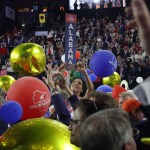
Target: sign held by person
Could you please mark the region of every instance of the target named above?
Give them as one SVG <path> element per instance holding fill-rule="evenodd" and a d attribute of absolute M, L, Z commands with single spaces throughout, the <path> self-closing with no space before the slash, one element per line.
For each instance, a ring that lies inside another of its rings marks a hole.
<path fill-rule="evenodd" d="M 65 31 L 65 62 L 71 65 L 76 63 L 76 28 L 77 16 L 74 14 L 69 14 L 67 13 L 65 17 L 66 28 Z"/>

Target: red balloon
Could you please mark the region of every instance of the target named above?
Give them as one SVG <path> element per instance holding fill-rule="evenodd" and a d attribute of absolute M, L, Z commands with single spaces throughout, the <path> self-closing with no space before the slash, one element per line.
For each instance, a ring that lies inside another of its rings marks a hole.
<path fill-rule="evenodd" d="M 80 51 L 76 51 L 76 59 L 77 61 L 80 57 Z"/>
<path fill-rule="evenodd" d="M 122 92 L 126 92 L 127 90 L 121 86 L 119 85 L 115 85 L 113 88 L 112 93 L 112 97 L 114 97 L 118 102 L 119 96 Z"/>
<path fill-rule="evenodd" d="M 48 88 L 45 84 L 45 83 L 38 79 L 33 77 L 22 77 L 14 82 L 9 89 L 7 93 L 7 99 L 8 101 L 13 100 L 19 102 L 23 109 L 23 115 L 21 119 L 24 120 L 32 118 L 36 118 L 41 117 L 46 113 L 49 108 L 51 100 L 50 92 Z"/>

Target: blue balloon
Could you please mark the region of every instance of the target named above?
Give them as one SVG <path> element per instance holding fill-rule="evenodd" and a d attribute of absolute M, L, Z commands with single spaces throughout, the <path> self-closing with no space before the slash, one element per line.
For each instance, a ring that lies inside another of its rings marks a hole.
<path fill-rule="evenodd" d="M 107 50 L 100 50 L 96 52 L 95 52 L 91 58 L 90 63 L 90 67 L 94 74 L 98 76 L 99 77 L 104 78 L 102 77 L 107 77 L 111 75 L 116 71 L 117 67 L 117 60 L 114 54 L 111 52 Z"/>
<path fill-rule="evenodd" d="M 90 69 L 86 69 L 87 74 L 90 75 L 91 74 L 91 70 Z"/>
<path fill-rule="evenodd" d="M 51 112 L 47 111 L 44 116 L 45 118 L 49 118 L 50 117 L 50 113 Z"/>
<path fill-rule="evenodd" d="M 90 80 L 93 82 L 95 82 L 97 78 L 97 76 L 93 73 L 89 75 Z"/>
<path fill-rule="evenodd" d="M 22 107 L 18 102 L 14 101 L 9 101 L 5 103 L 0 107 L 0 116 L 1 120 L 5 122 L 6 123 L 12 124 L 18 122 L 21 118 L 23 114 L 23 110 Z"/>
<path fill-rule="evenodd" d="M 99 86 L 96 90 L 96 91 L 105 92 L 103 93 L 112 92 L 112 87 L 111 87 L 107 85 L 103 85 Z"/>

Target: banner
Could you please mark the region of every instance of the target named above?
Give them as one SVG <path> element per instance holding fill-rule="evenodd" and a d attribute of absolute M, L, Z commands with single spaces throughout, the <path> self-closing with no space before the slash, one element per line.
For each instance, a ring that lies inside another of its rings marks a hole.
<path fill-rule="evenodd" d="M 48 36 L 48 31 L 35 31 L 35 36 Z"/>
<path fill-rule="evenodd" d="M 15 20 L 15 10 L 7 6 L 5 8 L 5 13 L 6 17 L 12 20 Z"/>
<path fill-rule="evenodd" d="M 66 28 L 65 29 L 65 62 L 71 65 L 71 64 L 75 64 L 76 62 L 76 29 L 77 15 L 73 14 L 66 14 L 65 19 Z"/>
<path fill-rule="evenodd" d="M 45 14 L 39 14 L 39 22 L 41 23 L 45 23 Z"/>

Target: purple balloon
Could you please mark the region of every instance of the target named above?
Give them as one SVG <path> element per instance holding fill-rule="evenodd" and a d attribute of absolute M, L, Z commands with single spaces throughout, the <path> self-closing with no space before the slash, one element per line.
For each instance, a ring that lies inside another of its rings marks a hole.
<path fill-rule="evenodd" d="M 117 67 L 117 60 L 114 54 L 111 52 L 107 50 L 100 50 L 96 52 L 95 52 L 91 58 L 90 63 L 90 67 L 94 74 L 99 77 L 104 78 L 102 77 L 107 77 L 111 75 L 116 71 Z"/>

